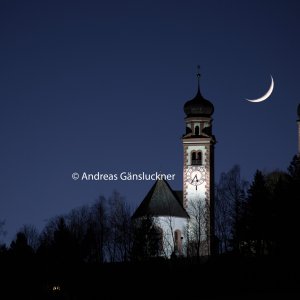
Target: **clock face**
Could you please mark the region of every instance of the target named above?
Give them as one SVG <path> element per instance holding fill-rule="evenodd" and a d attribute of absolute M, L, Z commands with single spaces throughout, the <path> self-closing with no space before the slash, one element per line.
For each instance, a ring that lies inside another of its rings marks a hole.
<path fill-rule="evenodd" d="M 205 167 L 201 166 L 189 166 L 187 170 L 187 182 L 195 186 L 196 186 L 196 190 L 197 188 L 197 186 L 201 185 L 205 180 L 206 174 Z"/>

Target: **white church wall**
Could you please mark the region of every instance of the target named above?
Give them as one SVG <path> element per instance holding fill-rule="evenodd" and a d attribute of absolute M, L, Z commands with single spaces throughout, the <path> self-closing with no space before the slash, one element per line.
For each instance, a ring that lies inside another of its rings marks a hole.
<path fill-rule="evenodd" d="M 163 255 L 166 257 L 170 258 L 172 253 L 173 252 L 175 248 L 174 239 L 175 232 L 176 230 L 180 230 L 182 239 L 181 238 L 182 244 L 182 250 L 184 251 L 185 248 L 184 245 L 187 238 L 186 235 L 187 219 L 185 218 L 176 217 L 160 216 L 161 217 L 156 217 L 156 223 L 163 231 Z M 181 253 L 184 254 L 186 253 Z"/>

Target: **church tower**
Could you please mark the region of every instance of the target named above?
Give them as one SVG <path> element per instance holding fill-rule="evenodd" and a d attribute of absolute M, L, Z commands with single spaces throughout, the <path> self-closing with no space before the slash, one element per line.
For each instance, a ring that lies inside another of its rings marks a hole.
<path fill-rule="evenodd" d="M 186 102 L 184 106 L 186 129 L 186 133 L 182 136 L 183 148 L 183 204 L 190 217 L 188 228 L 188 243 L 187 248 L 191 255 L 198 255 L 202 256 L 211 255 L 213 251 L 212 245 L 214 233 L 214 146 L 216 142 L 214 135 L 212 133 L 212 115 L 214 111 L 214 105 L 209 101 L 204 99 L 200 91 L 200 75 L 198 70 L 197 79 L 198 77 L 198 88 L 196 96 L 191 100 Z"/>

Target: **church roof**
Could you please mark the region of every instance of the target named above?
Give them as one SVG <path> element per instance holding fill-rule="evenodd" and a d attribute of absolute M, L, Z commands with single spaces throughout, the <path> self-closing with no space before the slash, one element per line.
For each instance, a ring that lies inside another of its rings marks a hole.
<path fill-rule="evenodd" d="M 132 218 L 137 218 L 142 217 L 147 215 L 158 216 L 172 216 L 176 217 L 189 218 L 189 216 L 184 208 L 182 204 L 182 199 L 179 199 L 180 192 L 178 191 L 174 192 L 169 185 L 165 180 L 157 180 L 150 190 L 133 215 Z"/>
<path fill-rule="evenodd" d="M 175 193 L 177 198 L 182 206 L 183 206 L 183 191 L 181 191 L 177 190 L 179 191 L 174 191 L 174 193 Z"/>

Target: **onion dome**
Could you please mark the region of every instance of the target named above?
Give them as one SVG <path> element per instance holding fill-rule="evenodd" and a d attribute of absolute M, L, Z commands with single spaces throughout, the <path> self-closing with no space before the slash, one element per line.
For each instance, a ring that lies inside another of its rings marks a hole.
<path fill-rule="evenodd" d="M 212 103 L 204 98 L 201 94 L 199 84 L 200 73 L 197 74 L 198 80 L 198 90 L 196 96 L 192 99 L 186 102 L 184 106 L 184 111 L 188 118 L 189 117 L 197 116 L 209 117 L 213 114 L 214 110 L 214 107 Z M 298 108 L 298 115 L 299 113 L 299 106 Z"/>

